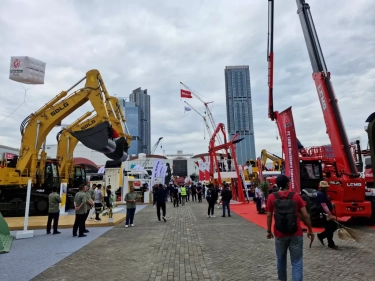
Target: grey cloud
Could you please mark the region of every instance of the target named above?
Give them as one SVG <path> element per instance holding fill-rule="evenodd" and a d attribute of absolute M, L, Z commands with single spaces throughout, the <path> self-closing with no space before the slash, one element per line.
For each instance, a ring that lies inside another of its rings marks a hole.
<path fill-rule="evenodd" d="M 35 111 L 61 91 L 68 88 L 85 75 L 86 71 L 93 68 L 100 70 L 110 95 L 127 96 L 137 87 L 147 88 L 152 100 L 152 144 L 162 135 L 166 152 L 171 153 L 183 148 L 184 152 L 201 153 L 207 151 L 208 138 L 203 139 L 203 120 L 194 112 L 183 113 L 184 102 L 179 98 L 180 80 L 197 91 L 205 101 L 215 101 L 210 107 L 216 122 L 226 123 L 224 69 L 226 65 L 250 65 L 254 122 L 257 152 L 264 148 L 276 154 L 281 154 L 280 140 L 276 140 L 276 125 L 267 118 L 268 98 L 266 50 L 267 20 L 267 4 L 260 1 L 191 1 L 184 3 L 176 1 L 106 1 L 66 1 L 23 1 L 15 2 L 7 0 L 0 11 L 0 36 L 2 43 L 0 47 L 0 73 L 1 117 L 7 115 L 23 101 L 23 90 L 17 83 L 8 80 L 9 57 L 13 55 L 29 55 L 47 62 L 46 83 L 40 86 L 31 86 L 26 99 L 29 109 L 24 106 L 0 127 L 2 144 L 18 147 L 20 142 L 19 125 L 28 114 Z M 348 1 L 324 1 L 310 0 L 311 9 L 338 99 L 348 135 L 360 135 L 365 139 L 363 128 L 365 118 L 373 111 L 375 81 L 374 34 L 373 0 Z M 311 68 L 296 9 L 295 1 L 276 2 L 275 27 L 275 109 L 280 111 L 292 105 L 298 138 L 306 145 L 328 144 L 323 117 L 311 73 Z M 68 117 L 63 123 L 72 122 L 92 107 L 87 104 Z M 194 97 L 188 102 L 203 113 L 205 107 Z M 54 129 L 47 141 L 53 144 L 58 129 Z M 16 9 L 19 16 L 16 25 L 12 15 Z"/>

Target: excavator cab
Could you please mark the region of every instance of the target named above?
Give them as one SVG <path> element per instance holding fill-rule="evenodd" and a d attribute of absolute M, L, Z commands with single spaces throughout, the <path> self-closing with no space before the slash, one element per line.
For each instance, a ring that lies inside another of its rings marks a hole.
<path fill-rule="evenodd" d="M 60 183 L 57 162 L 52 160 L 47 160 L 45 167 L 44 176 L 44 182 L 40 187 L 46 191 L 48 193 L 50 193 L 53 187 L 55 186 L 59 189 Z"/>
<path fill-rule="evenodd" d="M 85 166 L 81 165 L 78 165 L 74 167 L 73 179 L 72 186 L 73 188 L 77 188 L 82 184 L 86 184 L 87 182 L 86 174 L 86 170 Z"/>
<path fill-rule="evenodd" d="M 320 160 L 309 160 L 301 159 L 300 162 L 300 170 L 301 190 L 304 189 L 314 189 L 316 190 L 319 185 L 319 182 L 323 180 L 323 176 L 322 165 Z"/>

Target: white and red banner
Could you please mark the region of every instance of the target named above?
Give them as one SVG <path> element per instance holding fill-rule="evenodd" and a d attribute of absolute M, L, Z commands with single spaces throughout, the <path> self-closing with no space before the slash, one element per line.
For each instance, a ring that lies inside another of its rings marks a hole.
<path fill-rule="evenodd" d="M 180 92 L 181 98 L 192 98 L 192 93 L 190 91 L 181 89 Z"/>
<path fill-rule="evenodd" d="M 290 191 L 300 193 L 300 178 L 299 155 L 297 141 L 292 112 L 291 106 L 289 108 L 280 113 L 276 113 L 276 121 L 278 128 L 282 144 L 282 150 L 284 154 L 285 164 L 285 175 L 290 178 Z"/>
<path fill-rule="evenodd" d="M 205 171 L 204 162 L 200 160 L 198 161 L 199 173 L 199 181 L 204 181 L 205 179 Z"/>

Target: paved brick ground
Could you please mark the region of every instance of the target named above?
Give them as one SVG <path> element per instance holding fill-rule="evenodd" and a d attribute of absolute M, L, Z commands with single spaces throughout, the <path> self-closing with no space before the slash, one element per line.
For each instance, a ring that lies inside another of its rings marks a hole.
<path fill-rule="evenodd" d="M 108 281 L 115 280 L 139 281 L 178 280 L 277 280 L 274 247 L 274 241 L 265 239 L 265 230 L 234 214 L 230 217 L 222 218 L 219 210 L 215 208 L 217 218 L 207 218 L 206 213 L 207 204 L 188 202 L 185 207 L 174 208 L 170 202 L 167 206 L 167 223 L 156 221 L 155 209 L 150 206 L 136 214 L 135 227 L 125 229 L 122 225 L 117 226 L 89 244 L 34 278 L 33 280 L 104 280 Z M 361 245 L 336 239 L 341 250 L 335 251 L 321 246 L 318 242 L 314 242 L 313 247 L 309 250 L 307 237 L 304 247 L 305 280 L 327 280 L 352 281 L 375 280 L 375 230 L 366 228 L 361 228 L 366 238 Z"/>

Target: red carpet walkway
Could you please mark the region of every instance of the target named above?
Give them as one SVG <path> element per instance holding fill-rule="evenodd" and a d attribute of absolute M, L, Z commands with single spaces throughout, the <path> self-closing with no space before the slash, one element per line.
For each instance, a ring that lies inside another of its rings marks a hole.
<path fill-rule="evenodd" d="M 251 222 L 265 229 L 267 228 L 267 225 L 266 214 L 258 214 L 254 202 L 249 202 L 251 203 L 235 204 L 231 204 L 230 207 L 231 211 L 232 211 L 237 214 Z M 317 227 L 313 227 L 314 234 L 315 233 L 321 232 L 325 229 Z M 306 227 L 301 221 L 301 226 L 302 228 L 306 228 Z"/>

